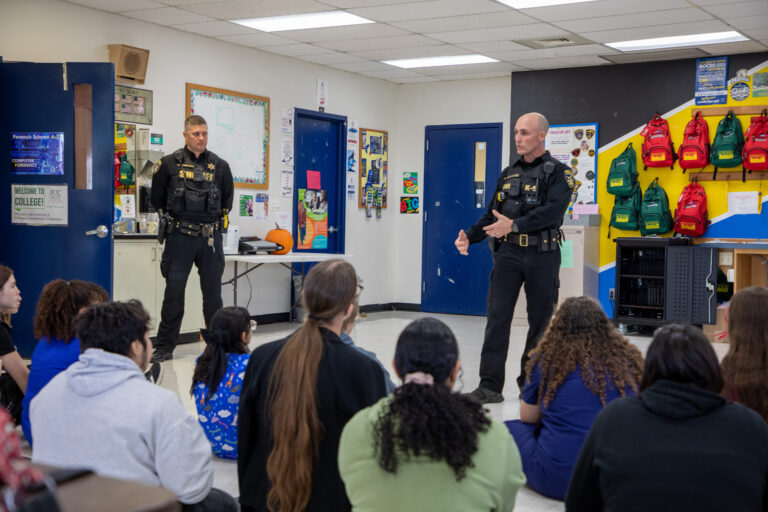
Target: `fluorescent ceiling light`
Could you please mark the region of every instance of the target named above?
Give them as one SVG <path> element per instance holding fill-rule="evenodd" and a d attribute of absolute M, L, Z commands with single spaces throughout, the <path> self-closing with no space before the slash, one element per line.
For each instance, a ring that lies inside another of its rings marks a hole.
<path fill-rule="evenodd" d="M 549 6 L 569 4 L 587 2 L 596 0 L 499 0 L 500 2 L 516 9 L 523 9 L 539 7 L 545 7 Z"/>
<path fill-rule="evenodd" d="M 235 23 L 266 32 L 270 32 L 341 26 L 374 23 L 374 21 L 366 19 L 344 11 L 330 11 L 324 12 L 270 17 L 235 20 L 230 20 Z"/>
<path fill-rule="evenodd" d="M 605 43 L 606 45 L 621 51 L 633 51 L 666 48 L 680 47 L 743 41 L 749 40 L 748 38 L 735 31 L 729 31 L 727 32 L 722 32 L 677 36 L 663 37 L 647 39 L 626 41 L 611 43 Z"/>
<path fill-rule="evenodd" d="M 413 68 L 417 68 L 471 64 L 499 62 L 498 60 L 477 54 L 470 55 L 448 56 L 417 58 L 382 61 L 383 63 L 402 68 L 408 69 Z"/>

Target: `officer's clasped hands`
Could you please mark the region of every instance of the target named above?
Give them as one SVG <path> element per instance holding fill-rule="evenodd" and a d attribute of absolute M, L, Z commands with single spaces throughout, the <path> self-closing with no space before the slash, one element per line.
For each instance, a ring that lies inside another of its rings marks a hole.
<path fill-rule="evenodd" d="M 497 220 L 493 223 L 483 227 L 483 229 L 487 235 L 497 238 L 500 238 L 507 235 L 512 232 L 513 220 L 495 210 L 491 211 Z"/>

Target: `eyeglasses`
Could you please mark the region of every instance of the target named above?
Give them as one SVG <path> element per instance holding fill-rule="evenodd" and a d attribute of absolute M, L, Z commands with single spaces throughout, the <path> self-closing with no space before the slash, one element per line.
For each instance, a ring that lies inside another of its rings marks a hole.
<path fill-rule="evenodd" d="M 257 321 L 252 319 L 251 321 L 250 319 L 250 330 L 252 331 L 256 330 L 257 326 Z"/>

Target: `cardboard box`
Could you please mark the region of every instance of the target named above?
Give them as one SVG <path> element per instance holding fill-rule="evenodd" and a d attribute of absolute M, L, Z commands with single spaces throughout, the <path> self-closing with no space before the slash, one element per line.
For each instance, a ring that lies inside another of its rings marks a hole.
<path fill-rule="evenodd" d="M 729 303 L 725 303 L 718 306 L 716 312 L 716 323 L 712 325 L 703 324 L 702 329 L 705 335 L 710 342 L 729 343 L 727 322 Z"/>

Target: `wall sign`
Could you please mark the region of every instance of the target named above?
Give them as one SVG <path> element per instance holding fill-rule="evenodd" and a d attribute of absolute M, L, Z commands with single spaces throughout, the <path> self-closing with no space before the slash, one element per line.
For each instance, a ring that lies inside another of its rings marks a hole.
<path fill-rule="evenodd" d="M 570 167 L 576 180 L 572 204 L 582 203 L 591 204 L 596 202 L 596 189 L 595 185 L 597 166 L 597 157 L 598 123 L 585 123 L 583 124 L 559 125 L 551 125 L 545 140 L 545 147 L 553 157 Z"/>
<path fill-rule="evenodd" d="M 42 225 L 68 225 L 68 190 L 67 185 L 44 185 L 22 184 L 12 184 L 12 198 L 11 205 L 12 211 L 11 220 L 13 224 Z"/>
<path fill-rule="evenodd" d="M 64 170 L 63 158 L 64 154 L 64 132 L 11 132 L 11 173 L 15 175 L 64 175 Z"/>
<path fill-rule="evenodd" d="M 727 82 L 728 64 L 728 56 L 717 57 L 697 59 L 696 68 L 695 101 L 696 105 L 707 105 L 726 104 L 727 100 L 728 86 Z"/>
<path fill-rule="evenodd" d="M 124 122 L 146 124 L 152 124 L 153 102 L 153 91 L 133 88 L 132 87 L 116 85 L 114 98 L 115 120 Z"/>

